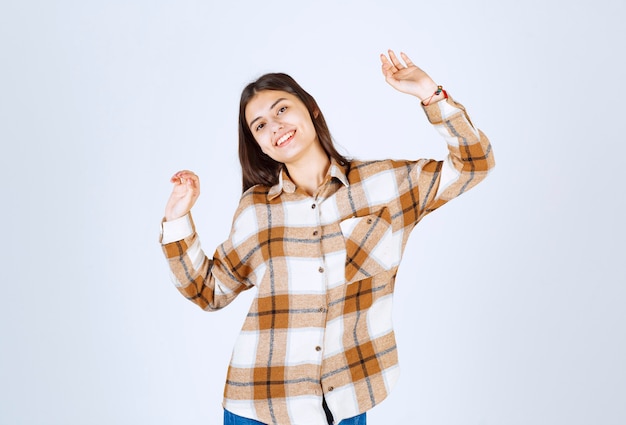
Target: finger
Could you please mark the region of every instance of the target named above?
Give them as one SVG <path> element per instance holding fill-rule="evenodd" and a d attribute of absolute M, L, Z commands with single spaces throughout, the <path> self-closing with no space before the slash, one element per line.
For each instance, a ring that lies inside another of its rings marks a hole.
<path fill-rule="evenodd" d="M 197 180 L 197 176 L 192 172 L 188 170 L 181 170 L 174 174 L 170 180 L 173 183 L 182 183 L 187 179 L 192 178 L 196 178 Z"/>
<path fill-rule="evenodd" d="M 189 170 L 180 170 L 182 171 L 178 171 L 175 175 L 181 177 L 179 176 L 183 176 L 187 177 L 190 176 L 195 175 L 195 173 Z"/>
<path fill-rule="evenodd" d="M 390 67 L 391 65 L 389 61 L 385 55 L 381 53 L 380 56 L 381 62 L 383 67 Z"/>
<path fill-rule="evenodd" d="M 174 182 L 175 181 L 180 180 L 180 178 L 182 174 L 184 171 L 179 171 L 175 173 L 174 174 L 171 178 L 170 181 Z"/>
<path fill-rule="evenodd" d="M 390 79 L 393 78 L 394 73 L 398 71 L 398 70 L 388 59 L 384 54 L 381 54 L 380 56 L 382 64 L 382 72 L 386 79 Z"/>
<path fill-rule="evenodd" d="M 404 68 L 404 66 L 399 60 L 395 54 L 392 50 L 389 50 L 389 56 L 394 66 L 399 70 Z"/>
<path fill-rule="evenodd" d="M 416 66 L 414 64 L 408 56 L 403 52 L 400 53 L 400 54 L 402 58 L 408 67 L 412 66 Z"/>
<path fill-rule="evenodd" d="M 185 180 L 183 176 L 178 174 L 173 176 L 172 177 L 170 180 L 171 183 L 176 184 L 183 184 Z"/>
<path fill-rule="evenodd" d="M 382 69 L 384 74 L 387 74 L 388 72 L 392 72 L 394 67 L 389 60 L 384 54 L 381 54 L 380 57 L 382 64 Z"/>
<path fill-rule="evenodd" d="M 195 174 L 190 172 L 181 176 L 181 183 L 186 185 L 189 188 L 193 190 L 199 189 L 199 177 Z"/>

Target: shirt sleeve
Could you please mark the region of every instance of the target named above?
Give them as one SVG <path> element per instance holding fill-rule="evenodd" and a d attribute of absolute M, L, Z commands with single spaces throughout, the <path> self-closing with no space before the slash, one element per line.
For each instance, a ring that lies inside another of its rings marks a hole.
<path fill-rule="evenodd" d="M 160 242 L 170 269 L 172 281 L 182 295 L 206 311 L 213 311 L 225 307 L 241 292 L 255 285 L 262 270 L 261 264 L 255 263 L 259 257 L 256 253 L 257 241 L 256 232 L 247 232 L 242 237 L 241 230 L 251 228 L 251 223 L 245 223 L 253 218 L 254 207 L 246 204 L 242 198 L 234 219 L 229 238 L 216 248 L 213 258 L 209 258 L 203 251 L 191 214 L 169 222 L 162 221 Z"/>
<path fill-rule="evenodd" d="M 473 125 L 463 105 L 449 98 L 423 107 L 429 121 L 446 142 L 449 152 L 446 158 L 440 161 L 423 159 L 413 163 L 404 178 L 400 192 L 404 198 L 411 199 L 409 209 L 406 201 L 402 201 L 406 225 L 416 223 L 429 213 L 440 207 L 452 199 L 466 192 L 484 179 L 495 165 L 491 144 L 485 134 Z"/>

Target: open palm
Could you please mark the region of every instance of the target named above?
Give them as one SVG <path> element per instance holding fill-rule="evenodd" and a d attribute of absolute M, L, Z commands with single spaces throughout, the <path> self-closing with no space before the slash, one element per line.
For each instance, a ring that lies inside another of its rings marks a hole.
<path fill-rule="evenodd" d="M 437 84 L 420 68 L 415 65 L 406 54 L 400 53 L 402 60 L 398 59 L 393 51 L 389 49 L 388 53 L 389 57 L 382 54 L 380 56 L 382 64 L 382 71 L 387 82 L 398 91 L 416 96 L 422 100 L 432 95 L 437 88 Z"/>

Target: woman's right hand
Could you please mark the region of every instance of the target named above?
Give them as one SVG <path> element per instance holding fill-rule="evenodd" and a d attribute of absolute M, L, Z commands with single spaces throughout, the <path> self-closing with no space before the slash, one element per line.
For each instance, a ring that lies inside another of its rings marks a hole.
<path fill-rule="evenodd" d="M 200 194 L 200 184 L 198 176 L 192 172 L 187 170 L 183 170 L 176 173 L 171 177 L 170 182 L 174 184 L 170 197 L 166 205 L 165 212 L 165 220 L 170 221 L 182 217 L 190 211 Z"/>

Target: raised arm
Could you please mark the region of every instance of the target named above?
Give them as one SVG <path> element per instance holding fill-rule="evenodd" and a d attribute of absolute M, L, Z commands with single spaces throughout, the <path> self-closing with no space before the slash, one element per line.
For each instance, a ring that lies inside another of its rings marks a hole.
<path fill-rule="evenodd" d="M 418 97 L 430 122 L 447 143 L 449 153 L 446 159 L 440 161 L 423 159 L 413 162 L 406 175 L 401 177 L 400 193 L 410 192 L 414 208 L 406 209 L 405 220 L 406 225 L 414 224 L 427 214 L 468 190 L 484 179 L 495 164 L 491 146 L 488 137 L 473 125 L 464 107 L 453 99 L 427 74 L 413 63 L 406 54 L 400 53 L 401 61 L 392 50 L 388 50 L 388 57 L 381 54 L 382 72 L 387 82 L 398 91 Z"/>
<path fill-rule="evenodd" d="M 246 220 L 253 220 L 250 214 L 239 215 L 244 210 L 248 211 L 243 198 L 235 217 L 229 239 L 219 246 L 211 259 L 202 249 L 190 212 L 200 193 L 199 177 L 192 172 L 186 170 L 175 173 L 169 181 L 174 185 L 165 210 L 165 215 L 162 225 L 161 240 L 162 248 L 169 265 L 173 283 L 185 297 L 205 310 L 211 311 L 219 309 L 230 303 L 240 292 L 249 288 L 255 284 L 259 270 L 255 254 L 256 238 L 235 238 L 238 223 L 245 225 Z"/>

